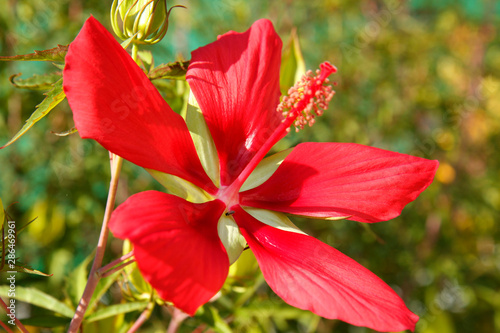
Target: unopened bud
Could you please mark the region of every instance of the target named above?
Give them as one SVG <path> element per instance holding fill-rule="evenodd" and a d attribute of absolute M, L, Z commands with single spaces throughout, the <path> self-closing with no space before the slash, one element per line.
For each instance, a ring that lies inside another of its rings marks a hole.
<path fill-rule="evenodd" d="M 133 38 L 132 43 L 143 44 L 153 44 L 159 42 L 164 36 L 168 29 L 168 18 L 171 10 L 175 7 L 183 7 L 177 6 L 172 7 L 167 12 L 166 0 L 114 0 L 112 5 L 111 14 L 111 20 L 113 29 L 117 36 L 123 40 Z"/>

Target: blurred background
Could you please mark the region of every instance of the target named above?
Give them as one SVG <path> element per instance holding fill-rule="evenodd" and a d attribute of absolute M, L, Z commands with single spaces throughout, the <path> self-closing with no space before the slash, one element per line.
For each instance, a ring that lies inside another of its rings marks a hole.
<path fill-rule="evenodd" d="M 156 64 L 190 58 L 190 51 L 208 43 L 229 30 L 244 31 L 258 18 L 270 18 L 286 45 L 292 30 L 296 29 L 307 68 L 314 69 L 326 59 L 340 69 L 333 78 L 338 84 L 330 109 L 314 126 L 289 136 L 279 144 L 281 149 L 305 141 L 353 142 L 438 160 L 440 164 L 434 183 L 396 219 L 368 226 L 349 221 L 293 220 L 305 231 L 345 253 L 377 274 L 401 295 L 410 309 L 421 317 L 416 332 L 500 332 L 500 140 L 500 1 L 448 0 L 375 1 L 311 0 L 264 1 L 220 0 L 178 0 L 167 4 L 187 6 L 173 10 L 167 35 L 158 45 L 144 48 L 153 51 Z M 19 237 L 16 249 L 21 260 L 33 268 L 53 275 L 48 277 L 25 274 L 17 274 L 17 286 L 37 288 L 72 307 L 80 295 L 75 296 L 75 270 L 84 267 L 96 244 L 103 215 L 110 175 L 107 152 L 95 142 L 80 139 L 77 133 L 63 138 L 51 134 L 73 128 L 72 113 L 64 101 L 14 144 L 0 151 L 0 197 L 10 216 L 20 225 L 37 218 Z M 248 270 L 251 277 L 226 287 L 220 298 L 186 321 L 179 331 L 187 333 L 197 329 L 219 332 L 372 332 L 337 321 L 326 320 L 287 305 L 269 290 L 257 270 Z M 0 55 L 24 54 L 71 43 L 88 16 L 93 15 L 110 29 L 109 12 L 111 0 L 59 0 L 4 0 L 0 14 Z M 9 75 L 20 73 L 25 77 L 59 70 L 48 62 L 0 62 L 0 145 L 6 143 L 21 127 L 44 97 L 41 91 L 16 89 L 9 82 Z M 125 162 L 117 200 L 122 203 L 129 195 L 147 189 L 161 189 L 144 170 Z M 164 307 L 157 307 L 140 332 L 164 332 L 170 317 Z M 131 312 L 94 323 L 96 332 L 133 322 L 141 312 Z M 51 312 L 41 307 L 18 303 L 19 317 L 47 317 Z M 108 262 L 121 255 L 122 242 L 111 237 L 104 262 Z M 103 304 L 120 303 L 120 288 L 115 284 L 103 295 Z M 50 329 L 29 328 L 35 332 L 62 331 L 61 326 Z M 174 89 L 178 83 L 163 81 L 164 91 Z"/>

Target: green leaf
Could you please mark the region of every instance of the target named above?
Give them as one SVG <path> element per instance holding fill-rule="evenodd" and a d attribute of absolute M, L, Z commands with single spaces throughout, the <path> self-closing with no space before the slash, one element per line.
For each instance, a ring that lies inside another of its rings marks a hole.
<path fill-rule="evenodd" d="M 280 89 L 282 94 L 285 95 L 287 94 L 289 88 L 293 86 L 306 72 L 305 68 L 305 64 L 300 47 L 298 37 L 295 29 L 293 29 L 291 33 L 290 39 L 288 43 L 285 47 L 283 51 L 281 68 L 280 75 Z"/>
<path fill-rule="evenodd" d="M 204 307 L 205 310 L 209 310 L 201 313 L 200 319 L 201 319 L 207 324 L 213 328 L 215 332 L 224 333 L 231 333 L 232 331 L 230 327 L 228 325 L 221 317 L 217 309 L 209 305 L 208 305 Z"/>
<path fill-rule="evenodd" d="M 17 285 L 15 292 L 15 299 L 21 301 L 49 310 L 67 317 L 72 318 L 75 311 L 65 304 L 54 298 L 54 297 L 34 288 L 28 288 Z M 9 297 L 9 286 L 0 286 L 0 296 L 5 297 Z"/>
<path fill-rule="evenodd" d="M 65 97 L 62 86 L 62 79 L 53 84 L 53 89 L 49 91 L 45 94 L 46 98 L 37 106 L 35 110 L 20 131 L 8 142 L 4 146 L 0 147 L 0 149 L 4 148 L 8 146 L 14 142 L 27 132 L 33 125 L 45 116 L 57 105 L 62 101 Z"/>
<path fill-rule="evenodd" d="M 0 270 L 0 272 L 14 271 L 23 273 L 27 273 L 35 275 L 44 276 L 48 277 L 53 275 L 51 274 L 47 274 L 37 270 L 35 270 L 25 264 L 19 262 L 19 261 L 16 257 L 16 265 L 12 268 L 8 266 L 2 267 Z"/>
<path fill-rule="evenodd" d="M 173 62 L 165 64 L 162 64 L 152 70 L 148 73 L 148 77 L 150 80 L 163 79 L 174 79 L 181 80 L 185 79 L 186 72 L 190 61 L 179 61 L 177 62 Z"/>
<path fill-rule="evenodd" d="M 72 318 L 63 317 L 48 315 L 43 315 L 45 316 L 34 317 L 21 320 L 21 323 L 24 325 L 34 326 L 37 327 L 52 328 L 62 326 L 64 326 L 70 323 L 71 319 Z"/>
<path fill-rule="evenodd" d="M 72 127 L 72 128 L 66 131 L 60 132 L 55 132 L 51 131 L 51 133 L 57 136 L 67 136 L 75 133 L 79 131 L 75 128 L 77 127 Z"/>
<path fill-rule="evenodd" d="M 52 63 L 52 65 L 53 65 L 58 68 L 58 69 L 62 71 L 62 69 L 63 71 L 65 66 L 64 62 L 63 64 L 56 63 Z"/>
<path fill-rule="evenodd" d="M 61 73 L 55 73 L 40 75 L 36 74 L 29 78 L 25 79 L 21 79 L 17 78 L 22 74 L 20 73 L 11 75 L 9 79 L 12 85 L 18 88 L 37 90 L 45 90 L 52 89 L 54 83 L 61 79 L 62 75 Z"/>
<path fill-rule="evenodd" d="M 30 221 L 21 227 L 22 228 L 17 229 L 17 234 L 18 234 L 27 228 L 27 226 L 28 226 L 35 221 L 38 217 L 36 217 Z"/>
<path fill-rule="evenodd" d="M 105 307 L 97 311 L 90 315 L 85 318 L 85 322 L 88 323 L 112 317 L 117 315 L 134 311 L 140 311 L 145 309 L 150 302 L 132 302 L 130 303 L 117 304 Z"/>
<path fill-rule="evenodd" d="M 77 306 L 83 293 L 85 286 L 87 282 L 88 274 L 88 270 L 87 268 L 94 256 L 94 253 L 92 253 L 86 258 L 67 276 L 65 290 L 70 299 L 75 307 Z"/>
<path fill-rule="evenodd" d="M 0 61 L 53 61 L 64 62 L 64 59 L 68 50 L 69 45 L 59 45 L 56 47 L 51 49 L 39 51 L 40 50 L 35 50 L 34 53 L 22 55 L 10 56 L 0 56 Z"/>

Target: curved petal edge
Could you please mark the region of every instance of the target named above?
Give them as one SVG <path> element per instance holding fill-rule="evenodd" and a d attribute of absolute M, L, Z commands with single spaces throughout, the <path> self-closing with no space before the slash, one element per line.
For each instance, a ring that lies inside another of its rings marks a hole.
<path fill-rule="evenodd" d="M 223 203 L 217 200 L 201 204 L 194 204 L 176 196 L 154 191 L 148 191 L 133 195 L 113 212 L 110 222 L 110 229 L 117 238 L 129 239 L 134 246 L 134 255 L 141 274 L 155 289 L 162 299 L 172 302 L 178 308 L 192 316 L 201 305 L 210 300 L 221 288 L 227 277 L 229 266 L 229 259 L 217 232 L 217 223 L 225 208 Z"/>
<path fill-rule="evenodd" d="M 298 308 L 311 311 L 327 319 L 339 319 L 354 325 L 367 327 L 380 331 L 391 331 L 414 330 L 418 317 L 407 308 L 402 300 L 392 289 L 373 273 L 342 253 L 312 237 L 306 235 L 277 229 L 261 223 L 246 213 L 242 208 L 237 207 L 234 216 L 242 233 L 254 254 L 266 280 L 273 291 L 289 304 Z"/>

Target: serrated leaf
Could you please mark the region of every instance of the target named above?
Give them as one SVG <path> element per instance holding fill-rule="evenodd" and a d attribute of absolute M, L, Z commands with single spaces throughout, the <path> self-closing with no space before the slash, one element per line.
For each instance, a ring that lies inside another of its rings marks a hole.
<path fill-rule="evenodd" d="M 65 304 L 61 302 L 52 296 L 45 293 L 35 288 L 28 288 L 17 285 L 15 293 L 15 299 L 21 301 L 46 309 L 70 318 L 72 318 L 75 311 Z M 4 297 L 8 297 L 9 290 L 9 286 L 0 286 L 0 296 Z"/>
<path fill-rule="evenodd" d="M 0 61 L 54 61 L 63 62 L 68 50 L 69 45 L 59 45 L 56 47 L 51 49 L 45 50 L 35 50 L 34 53 L 22 55 L 10 56 L 0 56 Z"/>
<path fill-rule="evenodd" d="M 173 62 L 165 64 L 162 64 L 156 67 L 148 73 L 148 77 L 150 80 L 163 79 L 174 79 L 181 80 L 185 79 L 186 72 L 189 65 L 189 61 L 179 61 L 177 62 Z"/>
<path fill-rule="evenodd" d="M 57 105 L 63 100 L 64 100 L 65 96 L 62 86 L 62 79 L 53 84 L 53 89 L 47 92 L 45 98 L 37 107 L 20 131 L 8 142 L 4 146 L 0 147 L 2 149 L 8 146 L 14 142 L 27 132 L 33 125 L 45 116 Z"/>
<path fill-rule="evenodd" d="M 45 316 L 34 317 L 21 320 L 22 325 L 31 326 L 49 328 L 59 327 L 60 326 L 64 326 L 70 323 L 71 319 L 66 317 L 62 317 L 49 315 L 45 315 Z"/>
<path fill-rule="evenodd" d="M 55 73 L 40 75 L 35 74 L 31 77 L 26 79 L 21 79 L 17 78 L 22 74 L 20 73 L 18 74 L 14 74 L 10 76 L 9 80 L 11 84 L 18 88 L 26 89 L 39 90 L 45 90 L 52 89 L 54 83 L 61 79 L 63 73 Z"/>
<path fill-rule="evenodd" d="M 150 302 L 132 302 L 130 303 L 117 304 L 105 307 L 89 315 L 85 318 L 85 322 L 88 323 L 112 317 L 117 315 L 134 311 L 140 311 L 145 309 Z"/>
<path fill-rule="evenodd" d="M 305 62 L 303 58 L 299 43 L 299 40 L 295 28 L 291 33 L 290 39 L 283 51 L 282 58 L 281 68 L 280 73 L 280 89 L 282 94 L 285 95 L 287 94 L 289 88 L 293 86 L 304 75 L 306 71 Z"/>
<path fill-rule="evenodd" d="M 15 264 L 13 268 L 6 266 L 4 268 L 0 269 L 0 272 L 13 271 L 24 273 L 27 273 L 35 275 L 50 277 L 53 274 L 47 274 L 37 270 L 33 269 L 30 267 L 24 264 L 19 262 L 17 258 L 16 259 L 16 266 Z"/>
<path fill-rule="evenodd" d="M 70 135 L 75 133 L 79 131 L 75 128 L 77 127 L 72 127 L 72 128 L 66 131 L 60 132 L 55 132 L 51 131 L 51 133 L 57 136 L 62 136 L 62 137 Z"/>

